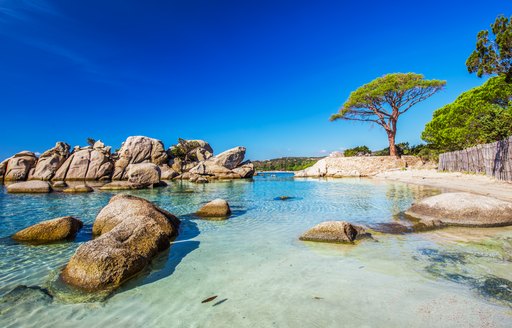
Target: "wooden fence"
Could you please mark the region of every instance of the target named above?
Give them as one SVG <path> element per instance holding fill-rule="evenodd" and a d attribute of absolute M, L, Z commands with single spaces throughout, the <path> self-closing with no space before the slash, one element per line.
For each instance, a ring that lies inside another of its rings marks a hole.
<path fill-rule="evenodd" d="M 438 170 L 443 171 L 453 171 L 479 173 L 494 177 L 499 180 L 512 181 L 512 136 L 507 139 L 492 143 L 480 145 L 462 150 L 452 152 L 444 153 L 439 156 L 439 163 Z"/>

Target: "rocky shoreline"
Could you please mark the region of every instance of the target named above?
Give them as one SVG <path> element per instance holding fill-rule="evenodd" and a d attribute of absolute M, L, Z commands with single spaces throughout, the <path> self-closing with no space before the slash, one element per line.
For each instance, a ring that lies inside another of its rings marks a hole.
<path fill-rule="evenodd" d="M 118 151 L 112 153 L 111 148 L 100 141 L 85 147 L 75 146 L 72 150 L 69 145 L 63 142 L 57 142 L 55 146 L 37 157 L 32 151 L 21 151 L 0 163 L 0 181 L 8 186 L 8 192 L 49 192 L 53 189 L 59 190 L 74 182 L 80 182 L 83 186 L 85 181 L 103 185 L 104 190 L 123 190 L 147 188 L 162 185 L 162 180 L 188 180 L 192 182 L 203 183 L 221 179 L 240 179 L 251 178 L 255 174 L 253 163 L 244 160 L 246 148 L 236 147 L 215 155 L 211 146 L 203 140 L 189 140 L 179 139 L 178 143 L 166 150 L 162 141 L 144 136 L 132 136 L 127 138 Z M 88 192 L 87 185 L 81 188 L 69 189 L 68 192 Z"/>
<path fill-rule="evenodd" d="M 403 156 L 399 158 L 394 156 L 364 156 L 344 157 L 337 152 L 335 152 L 320 160 L 312 166 L 303 170 L 295 172 L 295 177 L 330 177 L 334 178 L 353 177 L 366 177 L 373 176 L 380 173 L 392 170 L 397 170 L 409 168 L 422 168 L 431 167 L 432 165 L 423 161 L 422 159 L 416 156 Z"/>

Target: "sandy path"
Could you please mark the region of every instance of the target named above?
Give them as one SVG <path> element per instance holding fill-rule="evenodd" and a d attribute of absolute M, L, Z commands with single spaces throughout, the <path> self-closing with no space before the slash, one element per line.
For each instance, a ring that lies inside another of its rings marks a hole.
<path fill-rule="evenodd" d="M 476 175 L 451 172 L 440 172 L 430 169 L 421 170 L 415 169 L 409 170 L 399 170 L 380 173 L 373 177 L 375 179 L 383 179 L 440 188 L 449 191 L 460 191 L 471 192 L 477 194 L 486 195 L 507 201 L 512 201 L 512 183 L 499 181 L 483 175 Z"/>

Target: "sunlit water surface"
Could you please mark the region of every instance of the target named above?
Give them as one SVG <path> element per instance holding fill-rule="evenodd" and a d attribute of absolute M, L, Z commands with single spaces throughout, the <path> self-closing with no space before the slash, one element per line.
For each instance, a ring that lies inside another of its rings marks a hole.
<path fill-rule="evenodd" d="M 428 233 L 393 235 L 375 233 L 375 241 L 366 240 L 354 245 L 324 244 L 298 241 L 298 236 L 313 225 L 326 220 L 344 220 L 368 226 L 400 220 L 400 213 L 417 200 L 441 191 L 423 187 L 365 179 L 342 179 L 332 180 L 294 179 L 289 175 L 255 177 L 254 181 L 236 181 L 205 184 L 170 183 L 168 187 L 130 193 L 148 199 L 183 219 L 180 234 L 169 251 L 159 255 L 145 274 L 129 283 L 103 302 L 81 303 L 66 302 L 59 299 L 48 305 L 32 304 L 21 306 L 0 305 L 0 327 L 335 327 L 512 327 L 512 229 L 446 229 Z M 75 195 L 55 193 L 44 195 L 10 195 L 1 190 L 0 198 L 0 297 L 19 285 L 35 285 L 47 287 L 80 244 L 91 239 L 91 229 L 95 216 L 114 193 L 106 192 Z M 85 225 L 74 242 L 40 246 L 32 246 L 14 243 L 8 237 L 20 229 L 40 221 L 64 215 L 73 215 L 84 221 Z M 191 214 L 207 201 L 217 198 L 228 199 L 235 214 L 227 221 L 207 221 L 194 218 Z M 274 200 L 279 196 L 292 196 L 288 201 Z M 211 296 L 218 297 L 206 304 L 201 301 Z"/>

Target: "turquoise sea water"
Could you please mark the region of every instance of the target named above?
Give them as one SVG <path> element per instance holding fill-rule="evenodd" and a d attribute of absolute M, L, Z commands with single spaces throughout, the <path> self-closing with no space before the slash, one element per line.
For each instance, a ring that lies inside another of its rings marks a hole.
<path fill-rule="evenodd" d="M 325 220 L 342 220 L 375 227 L 401 219 L 400 214 L 416 200 L 442 191 L 424 187 L 366 179 L 294 179 L 289 173 L 254 177 L 254 181 L 235 181 L 200 184 L 173 182 L 166 188 L 129 192 L 148 199 L 183 219 L 180 234 L 168 252 L 159 255 L 145 274 L 127 284 L 104 302 L 74 303 L 57 298 L 49 305 L 34 303 L 21 306 L 0 302 L 0 327 L 400 327 L 512 327 L 512 229 L 448 229 L 416 234 L 375 234 L 375 241 L 366 240 L 354 245 L 336 245 L 298 241 L 298 235 L 314 225 Z M 81 242 L 91 240 L 91 227 L 96 215 L 114 193 L 103 192 L 75 195 L 55 193 L 44 195 L 10 195 L 1 190 L 0 198 L 0 297 L 19 285 L 34 285 L 47 287 Z M 64 215 L 74 215 L 86 223 L 74 242 L 40 246 L 13 243 L 8 237 L 20 229 L 40 221 Z M 227 221 L 204 221 L 191 216 L 203 203 L 216 198 L 228 199 L 235 214 Z M 274 200 L 279 196 L 292 196 L 288 201 Z M 218 297 L 209 303 L 200 302 L 211 296 Z"/>

